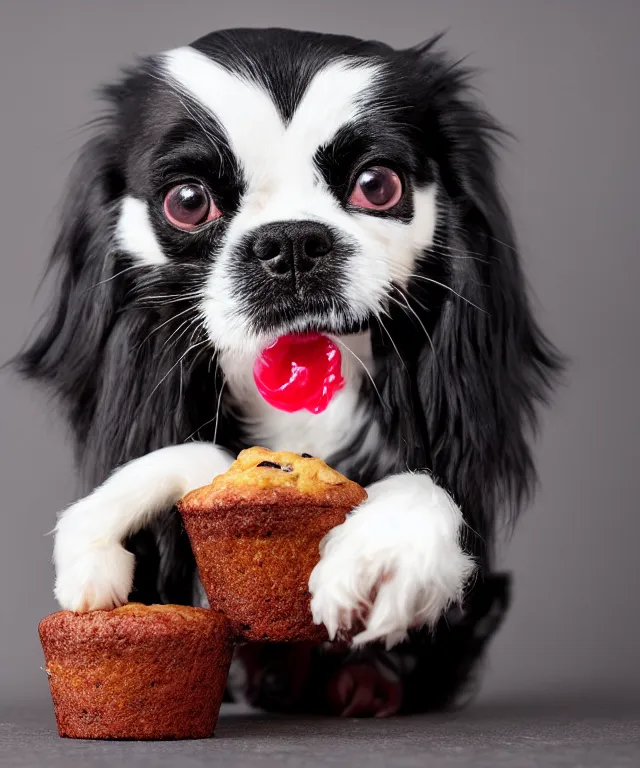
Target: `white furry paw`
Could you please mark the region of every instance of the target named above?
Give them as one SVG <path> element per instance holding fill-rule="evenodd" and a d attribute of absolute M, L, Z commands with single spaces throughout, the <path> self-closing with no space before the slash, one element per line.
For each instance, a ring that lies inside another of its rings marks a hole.
<path fill-rule="evenodd" d="M 78 611 L 112 608 L 127 602 L 132 587 L 134 572 L 134 556 L 123 548 L 121 542 L 153 520 L 155 516 L 169 509 L 188 491 L 208 483 L 213 476 L 227 470 L 231 462 L 229 453 L 209 443 L 188 443 L 183 445 L 170 446 L 138 458 L 119 468 L 91 494 L 72 505 L 61 514 L 55 530 L 54 562 L 56 570 L 55 596 L 63 608 Z"/>
<path fill-rule="evenodd" d="M 325 625 L 332 640 L 339 631 L 349 632 L 360 624 L 365 628 L 352 639 L 354 645 L 383 640 L 388 648 L 402 641 L 410 628 L 435 624 L 449 605 L 461 599 L 464 587 L 474 569 L 473 560 L 460 547 L 460 532 L 463 522 L 462 514 L 450 497 L 425 474 L 406 474 L 391 477 L 372 486 L 367 501 L 342 524 L 331 531 L 321 544 L 321 558 L 311 575 L 309 585 L 312 596 L 311 607 L 315 623 Z"/>
<path fill-rule="evenodd" d="M 55 532 L 54 561 L 56 576 L 54 594 L 62 608 L 79 612 L 113 608 L 126 603 L 133 584 L 135 559 L 108 530 L 104 520 L 118 508 L 113 501 L 105 499 L 95 492 L 70 507 L 60 516 Z"/>
<path fill-rule="evenodd" d="M 54 594 L 62 608 L 78 612 L 114 608 L 126 603 L 132 588 L 134 569 L 134 556 L 118 543 L 90 546 L 83 552 L 64 558 L 58 563 Z"/>

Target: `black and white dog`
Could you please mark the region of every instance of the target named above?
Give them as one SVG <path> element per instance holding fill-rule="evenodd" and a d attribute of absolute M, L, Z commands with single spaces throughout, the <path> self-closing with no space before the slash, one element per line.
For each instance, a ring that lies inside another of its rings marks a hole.
<path fill-rule="evenodd" d="M 310 582 L 313 616 L 334 637 L 339 629 L 351 634 L 352 646 L 308 650 L 303 681 L 287 684 L 286 665 L 301 649 L 261 649 L 247 685 L 263 706 L 329 707 L 352 714 L 382 714 L 444 706 L 459 692 L 506 608 L 508 582 L 491 570 L 499 520 L 513 521 L 536 475 L 527 441 L 560 361 L 532 318 L 511 226 L 496 183 L 493 150 L 500 129 L 468 96 L 468 72 L 435 50 L 434 41 L 405 51 L 347 37 L 273 29 L 220 31 L 145 61 L 103 92 L 108 106 L 74 171 L 52 260 L 61 281 L 47 324 L 19 360 L 23 373 L 46 384 L 64 405 L 75 436 L 77 460 L 89 494 L 60 515 L 55 537 L 56 596 L 62 607 L 83 612 L 135 600 L 187 603 L 200 599 L 193 557 L 173 506 L 181 496 L 227 468 L 238 449 L 256 444 L 316 455 L 368 487 L 369 499 L 327 537 Z M 312 332 L 328 333 L 343 350 L 345 385 L 322 414 L 276 411 L 260 397 L 251 374 L 258 353 L 282 334 Z M 264 673 L 272 662 L 285 676 Z"/>

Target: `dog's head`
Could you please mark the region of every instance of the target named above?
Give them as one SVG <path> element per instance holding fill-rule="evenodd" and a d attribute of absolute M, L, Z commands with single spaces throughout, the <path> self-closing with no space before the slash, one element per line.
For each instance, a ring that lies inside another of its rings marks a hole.
<path fill-rule="evenodd" d="M 238 351 L 288 331 L 325 330 L 340 334 L 354 331 L 389 309 L 393 286 L 405 290 L 426 250 L 433 244 L 438 213 L 437 158 L 446 150 L 440 143 L 436 101 L 450 84 L 423 50 L 399 53 L 382 45 L 338 37 L 277 31 L 237 31 L 214 34 L 152 60 L 116 93 L 117 130 L 120 134 L 120 172 L 128 180 L 117 204 L 116 244 L 136 264 L 187 273 L 187 266 L 202 273 L 200 312 L 216 348 Z"/>
<path fill-rule="evenodd" d="M 431 466 L 461 503 L 484 511 L 504 497 L 520 498 L 533 473 L 524 434 L 558 361 L 530 315 L 511 227 L 495 181 L 492 145 L 497 126 L 468 96 L 466 72 L 428 44 L 402 51 L 352 38 L 281 30 L 236 30 L 210 34 L 193 44 L 144 61 L 105 93 L 109 109 L 78 163 L 71 182 L 54 260 L 61 268 L 62 284 L 49 325 L 22 358 L 22 369 L 51 383 L 69 406 L 83 458 L 94 481 L 121 462 L 148 450 L 185 439 L 202 425 L 218 423 L 215 407 L 220 377 L 211 354 L 253 354 L 283 332 L 315 330 L 344 335 L 369 327 L 374 345 L 376 397 L 370 403 L 395 439 L 399 467 Z M 212 439 L 205 427 L 197 434 Z"/>

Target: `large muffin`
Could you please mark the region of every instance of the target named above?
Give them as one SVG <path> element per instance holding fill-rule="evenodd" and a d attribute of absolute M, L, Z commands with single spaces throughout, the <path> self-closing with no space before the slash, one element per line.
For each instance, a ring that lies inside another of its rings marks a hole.
<path fill-rule="evenodd" d="M 39 629 L 59 733 L 62 737 L 95 739 L 180 739 L 209 737 L 213 735 L 223 695 L 231 657 L 228 626 L 223 616 L 204 609 L 172 605 L 147 606 L 131 603 L 111 611 L 95 611 L 83 614 L 65 611 L 52 614 L 40 622 Z"/>
<path fill-rule="evenodd" d="M 226 615 L 235 639 L 242 641 L 288 641 L 321 640 L 327 637 L 324 627 L 314 626 L 311 615 L 308 583 L 310 574 L 319 559 L 319 543 L 328 531 L 345 520 L 346 514 L 366 498 L 366 491 L 318 459 L 287 452 L 273 452 L 255 446 L 240 453 L 237 460 L 227 472 L 215 478 L 211 484 L 187 494 L 178 505 L 193 548 L 201 578 L 212 609 Z"/>

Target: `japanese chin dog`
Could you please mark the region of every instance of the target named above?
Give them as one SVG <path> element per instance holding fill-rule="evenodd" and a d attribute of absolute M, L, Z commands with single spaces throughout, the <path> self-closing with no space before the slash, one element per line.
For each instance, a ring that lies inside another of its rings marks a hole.
<path fill-rule="evenodd" d="M 512 524 L 536 480 L 530 447 L 538 405 L 544 402 L 562 361 L 533 318 L 512 227 L 496 178 L 494 150 L 502 132 L 470 95 L 468 71 L 439 51 L 436 39 L 406 51 L 350 37 L 274 29 L 212 32 L 191 44 L 144 60 L 102 91 L 106 107 L 72 172 L 51 261 L 60 281 L 47 320 L 17 361 L 23 374 L 42 383 L 57 397 L 72 429 L 78 466 L 88 494 L 60 514 L 54 540 L 55 594 L 62 608 L 80 611 L 109 608 L 128 601 L 188 603 L 204 601 L 191 550 L 174 506 L 180 497 L 226 470 L 239 449 L 255 445 L 316 455 L 368 489 L 368 499 L 324 539 L 309 585 L 313 618 L 343 641 L 322 646 L 247 646 L 240 650 L 234 686 L 260 707 L 378 715 L 445 707 L 468 692 L 477 665 L 509 602 L 509 577 L 494 570 L 494 547 L 503 524 Z M 285 334 L 328 335 L 342 351 L 344 385 L 322 413 L 277 410 L 260 397 L 251 371 L 260 352 Z"/>

